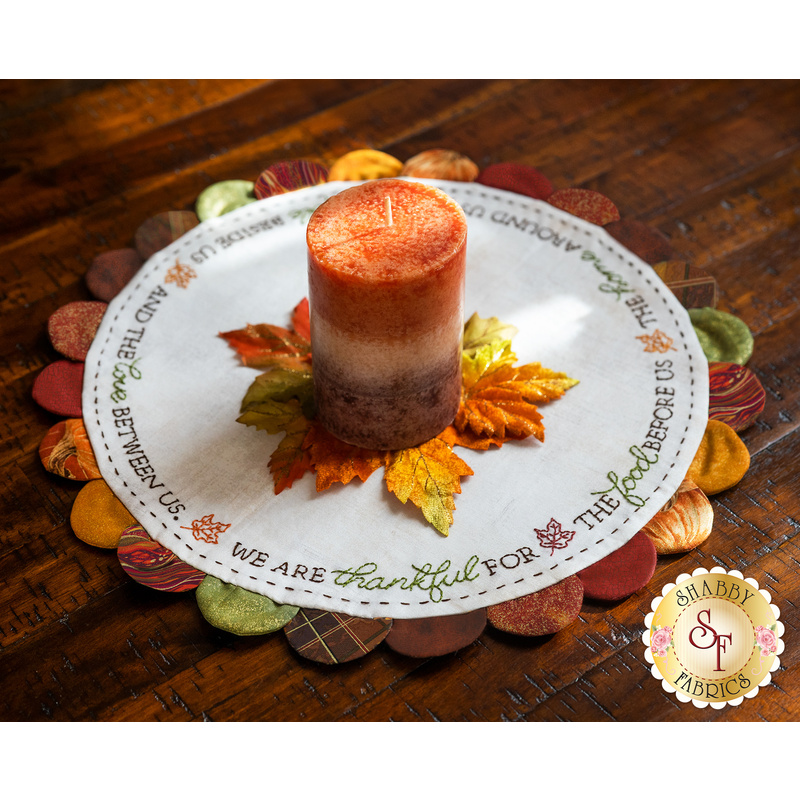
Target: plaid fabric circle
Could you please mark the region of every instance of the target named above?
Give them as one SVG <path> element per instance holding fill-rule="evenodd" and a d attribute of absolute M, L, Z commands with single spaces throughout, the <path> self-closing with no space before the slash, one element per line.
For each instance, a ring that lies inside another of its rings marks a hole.
<path fill-rule="evenodd" d="M 702 269 L 690 266 L 684 262 L 675 260 L 666 260 L 654 264 L 653 269 L 685 308 L 715 308 L 718 301 L 718 289 L 716 281 L 711 275 Z"/>
<path fill-rule="evenodd" d="M 392 620 L 388 618 L 364 619 L 334 612 L 302 609 L 287 625 L 284 629 L 289 644 L 297 653 L 311 660 L 328 664 L 342 663 L 354 660 L 367 654 L 385 639 L 392 626 Z"/>
<path fill-rule="evenodd" d="M 135 249 L 144 262 L 153 255 L 171 244 L 199 224 L 199 219 L 193 211 L 170 211 L 158 214 L 145 221 L 136 231 L 134 237 Z"/>

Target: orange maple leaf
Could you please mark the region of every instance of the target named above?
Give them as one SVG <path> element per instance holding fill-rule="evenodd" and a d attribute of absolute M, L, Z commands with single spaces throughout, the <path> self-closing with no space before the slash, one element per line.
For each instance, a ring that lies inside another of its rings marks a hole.
<path fill-rule="evenodd" d="M 277 366 L 293 369 L 307 368 L 311 358 L 309 303 L 304 297 L 293 310 L 291 317 L 292 330 L 271 324 L 246 325 L 246 328 L 218 334 L 223 338 L 236 350 L 245 366 L 262 369 Z"/>
<path fill-rule="evenodd" d="M 348 444 L 335 437 L 318 423 L 313 423 L 310 429 L 306 445 L 310 452 L 310 460 L 316 473 L 316 491 L 323 491 L 336 482 L 347 484 L 356 476 L 364 482 L 376 470 L 387 463 L 389 453 L 385 451 L 371 450 Z"/>
<path fill-rule="evenodd" d="M 311 455 L 308 449 L 307 440 L 313 423 L 302 415 L 298 415 L 282 428 L 285 432 L 284 436 L 270 457 L 268 464 L 271 473 L 273 477 L 274 493 L 279 494 L 286 488 L 290 488 L 295 480 L 299 479 L 307 472 L 312 470 Z"/>
<path fill-rule="evenodd" d="M 294 309 L 291 316 L 292 327 L 295 332 L 306 340 L 310 342 L 311 337 L 310 326 L 310 317 L 309 302 L 307 298 L 303 298 Z"/>
<path fill-rule="evenodd" d="M 473 353 L 464 356 L 462 401 L 453 424 L 461 439 L 454 443 L 477 449 L 484 449 L 476 444 L 481 437 L 488 437 L 493 445 L 511 439 L 522 439 L 531 435 L 544 442 L 544 429 L 542 418 L 535 403 L 545 403 L 558 398 L 578 382 L 563 374 L 552 371 L 537 363 L 515 366 L 516 357 L 510 348 L 510 342 L 495 341 L 482 347 Z"/>
<path fill-rule="evenodd" d="M 507 439 L 500 438 L 488 435 L 482 436 L 475 434 L 468 426 L 464 431 L 459 431 L 454 425 L 450 425 L 439 434 L 437 438 L 439 438 L 450 446 L 460 446 L 475 450 L 485 451 L 489 449 L 493 445 L 500 447 Z"/>
<path fill-rule="evenodd" d="M 385 470 L 386 487 L 405 504 L 409 499 L 422 510 L 423 516 L 441 533 L 447 537 L 455 508 L 453 495 L 461 492 L 460 478 L 474 474 L 471 468 L 453 452 L 452 448 L 442 439 L 434 438 L 418 446 L 392 452 Z"/>
<path fill-rule="evenodd" d="M 310 359 L 310 343 L 297 333 L 276 325 L 259 324 L 257 325 L 248 325 L 243 329 L 218 334 L 238 352 L 245 366 L 262 369 L 274 366 L 284 366 L 290 368 L 299 368 Z"/>

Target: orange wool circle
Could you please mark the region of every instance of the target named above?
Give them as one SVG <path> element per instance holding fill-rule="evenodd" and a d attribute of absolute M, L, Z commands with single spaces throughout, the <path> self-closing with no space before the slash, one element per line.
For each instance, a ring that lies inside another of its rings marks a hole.
<path fill-rule="evenodd" d="M 642 529 L 653 543 L 658 554 L 671 554 L 689 551 L 707 539 L 713 528 L 713 507 L 703 491 L 690 480 L 684 479 L 678 489 L 662 508 Z"/>
<path fill-rule="evenodd" d="M 479 173 L 479 168 L 471 159 L 455 151 L 440 148 L 424 151 L 407 160 L 403 166 L 401 174 L 407 177 L 425 178 L 469 182 L 474 181 Z"/>
<path fill-rule="evenodd" d="M 100 478 L 101 476 L 82 418 L 70 418 L 59 422 L 52 426 L 40 444 L 39 457 L 45 469 L 52 473 L 71 480 L 86 481 Z"/>

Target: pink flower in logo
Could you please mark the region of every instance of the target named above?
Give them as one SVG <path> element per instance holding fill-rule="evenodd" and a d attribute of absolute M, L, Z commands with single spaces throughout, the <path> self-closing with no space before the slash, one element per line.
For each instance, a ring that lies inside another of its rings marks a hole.
<path fill-rule="evenodd" d="M 665 657 L 667 649 L 672 645 L 672 627 L 665 626 L 656 630 L 651 636 L 651 651 L 661 657 Z"/>
<path fill-rule="evenodd" d="M 773 631 L 760 625 L 755 627 L 756 635 L 756 643 L 761 649 L 761 653 L 762 657 L 767 656 L 776 651 L 777 643 L 777 637 Z"/>

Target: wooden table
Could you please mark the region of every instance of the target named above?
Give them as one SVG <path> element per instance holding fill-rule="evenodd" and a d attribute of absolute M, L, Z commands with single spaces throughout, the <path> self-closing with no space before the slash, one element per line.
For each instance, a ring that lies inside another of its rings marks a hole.
<path fill-rule="evenodd" d="M 228 80 L 222 81 L 6 81 L 0 85 L 0 305 L 2 316 L 2 550 L 0 554 L 0 718 L 7 720 L 355 720 L 447 721 L 554 720 L 602 721 L 791 720 L 800 717 L 800 676 L 795 633 L 800 622 L 800 530 L 798 333 L 800 278 L 800 83 L 792 81 L 285 81 Z M 469 155 L 481 168 L 498 161 L 516 161 L 538 167 L 556 186 L 593 188 L 615 201 L 623 217 L 638 219 L 664 232 L 682 260 L 713 273 L 720 286 L 719 308 L 744 319 L 756 338 L 750 366 L 767 389 L 767 406 L 756 424 L 741 434 L 752 456 L 751 468 L 739 485 L 714 497 L 715 528 L 705 544 L 684 556 L 660 557 L 651 584 L 624 601 L 607 605 L 587 602 L 577 620 L 557 635 L 529 641 L 486 630 L 477 642 L 450 656 L 423 661 L 398 655 L 384 646 L 359 661 L 330 668 L 299 658 L 280 635 L 238 638 L 208 626 L 191 596 L 154 592 L 129 580 L 113 552 L 84 545 L 71 532 L 68 515 L 80 485 L 46 472 L 38 457 L 39 442 L 58 418 L 33 403 L 31 392 L 35 376 L 57 357 L 46 334 L 47 317 L 69 301 L 91 299 L 82 277 L 98 252 L 131 245 L 133 231 L 147 218 L 166 209 L 191 209 L 199 191 L 217 180 L 254 177 L 277 160 L 312 157 L 328 161 L 359 147 L 377 148 L 404 160 L 425 149 L 443 146 Z M 652 598 L 681 573 L 716 566 L 740 570 L 769 591 L 782 612 L 786 647 L 772 684 L 737 707 L 717 710 L 680 704 L 650 676 L 640 639 Z"/>

